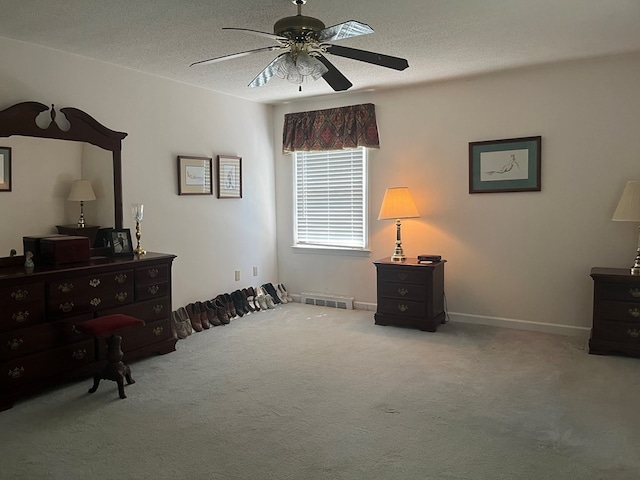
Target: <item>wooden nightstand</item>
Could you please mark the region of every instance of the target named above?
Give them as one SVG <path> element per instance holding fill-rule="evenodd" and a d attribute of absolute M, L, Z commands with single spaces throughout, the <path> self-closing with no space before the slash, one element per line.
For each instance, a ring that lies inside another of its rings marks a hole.
<path fill-rule="evenodd" d="M 432 263 L 418 263 L 417 258 L 408 258 L 402 262 L 393 262 L 388 258 L 374 262 L 377 270 L 377 310 L 374 317 L 376 325 L 388 325 L 415 328 L 425 331 L 435 332 L 439 324 L 444 323 L 445 319 L 444 302 L 444 260 Z"/>
<path fill-rule="evenodd" d="M 591 276 L 594 282 L 593 322 L 589 344 L 589 353 L 596 354 L 623 353 L 634 356 L 640 356 L 640 276 L 630 275 L 630 269 L 606 268 L 596 267 L 591 269 Z"/>

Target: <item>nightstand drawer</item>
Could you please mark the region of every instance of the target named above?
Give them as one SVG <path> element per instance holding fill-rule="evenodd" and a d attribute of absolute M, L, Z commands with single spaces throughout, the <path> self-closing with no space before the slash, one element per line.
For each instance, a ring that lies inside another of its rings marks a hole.
<path fill-rule="evenodd" d="M 593 335 L 602 340 L 617 342 L 622 342 L 625 344 L 631 344 L 640 345 L 640 325 L 637 323 L 600 321 L 593 327 Z"/>
<path fill-rule="evenodd" d="M 600 286 L 601 294 L 601 298 L 604 300 L 610 300 L 628 302 L 636 302 L 640 303 L 640 285 L 636 284 L 605 283 L 604 283 Z"/>
<path fill-rule="evenodd" d="M 640 304 L 627 302 L 622 302 L 604 301 L 601 303 L 600 318 L 602 320 L 632 322 L 640 323 Z"/>
<path fill-rule="evenodd" d="M 385 314 L 392 314 L 398 316 L 418 316 L 423 317 L 427 314 L 425 302 L 413 301 L 400 299 L 383 298 L 379 300 L 378 307 L 378 312 Z"/>
<path fill-rule="evenodd" d="M 423 300 L 425 296 L 425 289 L 424 285 L 410 284 L 406 284 L 386 283 L 380 282 L 378 293 L 380 297 L 395 298 L 413 300 Z"/>
<path fill-rule="evenodd" d="M 420 268 L 404 267 L 399 266 L 397 267 L 379 267 L 378 272 L 378 282 L 403 283 L 425 285 L 427 284 L 427 275 L 425 271 Z"/>

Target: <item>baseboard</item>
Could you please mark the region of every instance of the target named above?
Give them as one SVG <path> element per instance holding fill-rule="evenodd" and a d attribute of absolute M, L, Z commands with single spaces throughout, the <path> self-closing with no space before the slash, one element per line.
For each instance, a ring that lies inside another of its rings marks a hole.
<path fill-rule="evenodd" d="M 588 336 L 590 331 L 590 327 L 582 327 L 560 324 L 554 324 L 497 317 L 493 317 L 452 312 L 448 312 L 448 317 L 449 321 L 454 322 L 493 326 L 515 329 L 548 333 L 570 336 Z M 354 301 L 354 309 L 359 310 L 363 310 L 375 312 L 377 309 L 377 303 L 362 302 Z M 300 295 L 291 294 L 295 301 L 300 302 Z"/>
<path fill-rule="evenodd" d="M 449 321 L 455 322 L 494 326 L 515 329 L 557 334 L 571 336 L 583 336 L 588 335 L 590 331 L 590 327 L 582 327 L 560 324 L 554 324 L 505 318 L 484 316 L 449 312 Z"/>

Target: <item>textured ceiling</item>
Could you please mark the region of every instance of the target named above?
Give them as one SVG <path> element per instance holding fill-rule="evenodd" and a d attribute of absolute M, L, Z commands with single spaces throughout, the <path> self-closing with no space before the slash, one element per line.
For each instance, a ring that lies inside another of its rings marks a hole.
<path fill-rule="evenodd" d="M 308 0 L 302 11 L 303 15 L 319 18 L 328 26 L 354 19 L 370 25 L 376 33 L 334 42 L 341 45 L 407 58 L 410 67 L 401 72 L 335 56 L 326 57 L 353 82 L 352 91 L 377 89 L 447 79 L 524 66 L 640 50 L 640 0 Z M 266 52 L 199 67 L 188 67 L 195 61 L 275 44 L 270 39 L 235 31 L 223 31 L 221 27 L 236 27 L 271 32 L 277 19 L 297 14 L 291 0 L 249 0 L 243 1 L 187 0 L 0 0 L 0 36 L 49 47 L 258 102 L 275 103 L 311 96 L 336 94 L 323 80 L 303 84 L 302 92 L 285 80 L 274 78 L 264 87 L 248 88 L 248 84 L 278 53 Z"/>

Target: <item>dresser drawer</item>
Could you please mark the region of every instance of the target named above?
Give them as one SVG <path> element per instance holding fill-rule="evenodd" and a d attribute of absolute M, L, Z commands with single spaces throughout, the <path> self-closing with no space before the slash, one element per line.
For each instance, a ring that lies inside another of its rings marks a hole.
<path fill-rule="evenodd" d="M 136 284 L 136 300 L 142 300 L 154 298 L 163 297 L 168 294 L 168 283 L 164 282 L 165 283 L 155 283 L 143 285 Z"/>
<path fill-rule="evenodd" d="M 74 328 L 74 325 L 92 317 L 87 316 L 50 323 L 44 323 L 33 327 L 18 329 L 8 332 L 0 333 L 0 360 L 4 360 L 21 357 L 68 343 L 73 343 L 90 338 Z"/>
<path fill-rule="evenodd" d="M 426 285 L 427 281 L 427 276 L 426 271 L 420 268 L 395 266 L 391 267 L 386 267 L 382 266 L 378 268 L 378 282 L 400 283 L 405 284 L 405 283 Z"/>
<path fill-rule="evenodd" d="M 167 282 L 169 277 L 169 267 L 165 265 L 153 266 L 135 269 L 135 281 L 137 286 Z"/>
<path fill-rule="evenodd" d="M 44 300 L 44 283 L 38 283 L 36 284 L 31 284 L 14 287 L 8 287 L 0 288 L 0 309 L 10 308 L 11 306 L 20 305 L 24 303 L 43 302 Z"/>
<path fill-rule="evenodd" d="M 171 317 L 170 316 L 171 308 L 169 297 L 161 297 L 156 299 L 139 302 L 121 307 L 98 312 L 98 316 L 102 316 L 120 313 L 132 316 L 147 321 L 153 321 Z"/>
<path fill-rule="evenodd" d="M 627 322 L 619 322 L 599 321 L 593 326 L 592 335 L 601 340 L 616 342 L 640 346 L 640 324 Z"/>
<path fill-rule="evenodd" d="M 50 283 L 47 287 L 48 295 L 48 311 L 52 314 L 58 316 L 74 315 L 94 311 L 119 305 L 124 305 L 134 301 L 133 270 L 128 270 L 112 273 L 69 278 L 69 279 Z"/>
<path fill-rule="evenodd" d="M 425 296 L 425 289 L 424 285 L 395 283 L 385 283 L 383 282 L 378 285 L 378 295 L 381 297 L 395 298 L 413 300 L 424 300 Z"/>
<path fill-rule="evenodd" d="M 5 307 L 0 310 L 0 331 L 11 330 L 17 328 L 21 328 L 37 324 L 45 321 L 44 301 L 36 301 L 34 302 L 18 302 Z"/>
<path fill-rule="evenodd" d="M 121 349 L 125 355 L 123 360 L 127 361 L 136 358 L 135 350 L 148 347 L 153 344 L 165 341 L 172 337 L 170 322 L 168 318 L 152 322 L 148 322 L 144 325 L 136 325 L 119 330 L 114 333 L 122 337 Z M 98 359 L 102 360 L 106 358 L 107 348 L 106 338 L 98 340 L 97 351 Z"/>
<path fill-rule="evenodd" d="M 424 317 L 427 313 L 426 303 L 424 302 L 414 301 L 401 299 L 381 298 L 378 303 L 378 312 L 385 314 L 392 314 L 396 316 L 419 316 Z"/>
<path fill-rule="evenodd" d="M 604 283 L 599 286 L 602 300 L 608 300 L 628 302 L 636 302 L 640 303 L 640 285 L 636 284 L 609 283 Z"/>
<path fill-rule="evenodd" d="M 600 308 L 600 319 L 605 320 L 631 322 L 637 322 L 640 326 L 640 304 L 627 302 L 602 301 Z"/>
<path fill-rule="evenodd" d="M 38 380 L 67 372 L 94 362 L 95 356 L 94 339 L 89 339 L 84 341 L 72 344 L 59 348 L 27 356 L 1 363 L 0 372 L 0 385 L 7 385 L 12 388 Z"/>

